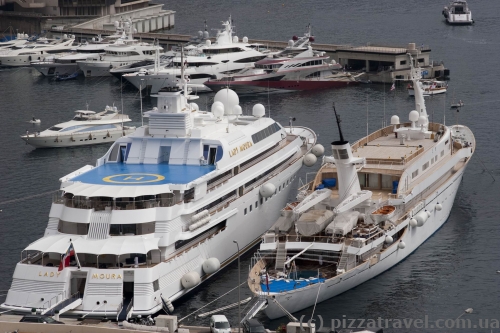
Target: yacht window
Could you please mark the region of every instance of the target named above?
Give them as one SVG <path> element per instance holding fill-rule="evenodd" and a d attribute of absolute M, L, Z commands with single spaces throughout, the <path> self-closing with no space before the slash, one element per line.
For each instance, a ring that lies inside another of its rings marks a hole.
<path fill-rule="evenodd" d="M 362 173 L 358 173 L 358 177 L 361 188 L 367 187 L 366 186 L 366 174 Z"/>
<path fill-rule="evenodd" d="M 252 212 L 252 205 L 250 205 L 249 208 L 249 212 Z"/>
<path fill-rule="evenodd" d="M 159 281 L 158 279 L 154 281 L 153 282 L 153 288 L 154 292 L 158 291 L 160 289 L 159 285 Z"/>
<path fill-rule="evenodd" d="M 382 188 L 385 189 L 392 189 L 392 176 L 388 175 L 382 175 Z"/>
<path fill-rule="evenodd" d="M 321 72 L 317 71 L 315 72 L 314 72 L 306 76 L 306 78 L 311 78 L 320 77 Z"/>
<path fill-rule="evenodd" d="M 119 144 L 115 144 L 113 147 L 111 152 L 108 158 L 108 161 L 112 162 L 116 162 L 117 160 L 120 147 L 120 145 Z"/>
<path fill-rule="evenodd" d="M 427 162 L 423 165 L 422 169 L 423 171 L 427 169 L 429 166 L 429 162 Z"/>
<path fill-rule="evenodd" d="M 65 234 L 86 235 L 88 234 L 89 224 L 85 223 L 77 223 L 60 220 L 58 226 L 58 232 Z"/>
<path fill-rule="evenodd" d="M 247 215 L 247 208 L 245 208 L 244 211 L 244 215 Z"/>
<path fill-rule="evenodd" d="M 116 126 L 111 124 L 107 124 L 109 125 L 101 125 L 85 128 L 77 131 L 75 132 L 93 131 L 103 130 L 112 129 L 116 129 Z M 61 132 L 66 131 L 69 129 L 66 129 Z"/>
<path fill-rule="evenodd" d="M 400 65 L 406 65 L 407 64 L 406 60 L 402 60 L 401 62 L 400 60 Z"/>
<path fill-rule="evenodd" d="M 339 158 L 342 159 L 348 159 L 349 157 L 348 150 L 346 149 L 340 149 L 338 150 Z"/>
<path fill-rule="evenodd" d="M 368 174 L 368 184 L 370 188 L 378 188 L 380 187 L 379 180 L 379 174 Z"/>
<path fill-rule="evenodd" d="M 259 142 L 266 138 L 267 137 L 277 132 L 281 129 L 279 125 L 276 123 L 274 123 L 269 126 L 252 135 L 252 139 L 254 143 L 254 144 Z"/>
<path fill-rule="evenodd" d="M 416 178 L 418 175 L 418 170 L 414 170 L 416 171 L 412 172 L 412 179 Z"/>
<path fill-rule="evenodd" d="M 259 203 L 257 200 L 255 203 L 255 207 L 257 208 Z"/>
<path fill-rule="evenodd" d="M 149 223 L 129 224 L 110 224 L 110 230 L 109 232 L 110 236 L 123 236 L 140 235 L 151 234 L 155 232 L 155 222 L 147 222 Z"/>
<path fill-rule="evenodd" d="M 49 128 L 49 130 L 54 131 L 60 131 L 62 128 L 61 127 L 53 126 Z"/>
<path fill-rule="evenodd" d="M 424 63 L 425 59 L 423 58 L 419 58 L 418 61 L 420 63 Z"/>
<path fill-rule="evenodd" d="M 257 56 L 246 58 L 235 60 L 234 63 L 249 63 L 256 62 L 265 58 L 266 56 L 264 55 L 262 56 Z"/>
<path fill-rule="evenodd" d="M 444 149 L 441 153 L 441 157 L 445 156 L 444 155 Z"/>
<path fill-rule="evenodd" d="M 70 131 L 81 128 L 85 127 L 85 125 L 76 125 L 72 126 L 65 128 L 59 131 L 61 132 L 65 132 Z"/>

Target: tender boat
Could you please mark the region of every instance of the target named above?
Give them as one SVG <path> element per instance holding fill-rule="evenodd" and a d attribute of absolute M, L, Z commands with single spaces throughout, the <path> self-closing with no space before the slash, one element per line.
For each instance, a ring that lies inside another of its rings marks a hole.
<path fill-rule="evenodd" d="M 44 314 L 52 314 L 57 310 L 68 315 L 105 316 L 121 321 L 133 316 L 152 314 L 164 309 L 170 313 L 173 309 L 172 302 L 186 294 L 224 268 L 244 252 L 260 241 L 260 236 L 274 223 L 292 188 L 291 184 L 302 165 L 313 165 L 317 157 L 310 152 L 317 142 L 313 130 L 298 126 L 283 127 L 265 114 L 265 107 L 261 104 L 254 105 L 252 115 L 243 115 L 237 94 L 227 89 L 216 94 L 210 111 L 201 111 L 192 101 L 199 96 L 188 96 L 186 83 L 183 91 L 175 87 L 159 92 L 157 107 L 145 113 L 148 123 L 129 135 L 118 139 L 94 166 L 87 165 L 61 178 L 61 191 L 54 196 L 44 236 L 26 247 L 15 269 L 12 283 L 2 308 L 28 314 L 34 307 Z"/>
<path fill-rule="evenodd" d="M 41 120 L 34 117 L 32 119 L 28 121 L 29 123 L 36 124 L 40 124 L 41 122 Z"/>
<path fill-rule="evenodd" d="M 227 21 L 223 22 L 224 29 L 218 32 L 216 38 L 216 42 L 212 44 L 210 40 L 206 40 L 206 44 L 202 47 L 193 47 L 187 50 L 187 55 L 179 54 L 173 58 L 171 63 L 164 67 L 147 69 L 149 70 L 144 69 L 135 73 L 123 74 L 123 78 L 130 82 L 138 89 L 147 89 L 153 94 L 158 92 L 161 88 L 178 85 L 181 80 L 181 67 L 186 64 L 185 74 L 189 75 L 190 83 L 198 85 L 193 89 L 197 91 L 210 91 L 210 89 L 202 84 L 209 79 L 216 79 L 231 73 L 237 72 L 249 65 L 266 57 L 267 53 L 260 52 L 257 47 L 248 43 L 248 38 L 244 36 L 241 42 L 237 36 L 233 36 L 233 28 L 231 18 Z"/>
<path fill-rule="evenodd" d="M 470 129 L 462 125 L 449 126 L 429 122 L 422 89 L 419 80 L 421 76 L 420 68 L 411 68 L 411 75 L 415 90 L 415 109 L 409 113 L 409 122 L 401 124 L 398 116 L 391 117 L 391 126 L 382 128 L 351 145 L 344 139 L 338 115 L 337 122 L 340 138 L 332 143 L 333 156 L 324 157 L 323 164 L 313 180 L 299 189 L 298 202 L 283 211 L 281 216 L 263 237 L 258 251 L 251 263 L 248 284 L 257 301 L 249 312 L 250 316 L 267 305 L 264 311 L 269 318 L 273 319 L 307 308 L 344 292 L 386 271 L 403 260 L 413 252 L 446 222 L 450 214 L 456 194 L 466 168 L 475 149 L 475 139 Z"/>
<path fill-rule="evenodd" d="M 73 44 L 75 39 L 75 35 L 64 35 L 62 39 L 54 39 L 40 38 L 33 42 L 26 43 L 22 45 L 13 47 L 10 49 L 0 50 L 0 66 L 5 67 L 10 67 L 29 66 L 32 60 L 44 60 L 45 58 L 54 54 L 69 51 L 73 48 Z"/>
<path fill-rule="evenodd" d="M 433 95 L 446 93 L 448 86 L 447 82 L 445 81 L 440 81 L 433 79 L 429 80 L 421 80 L 420 83 L 422 87 L 424 96 L 431 96 Z M 409 96 L 414 96 L 414 89 L 412 84 L 410 83 L 407 87 L 408 92 Z"/>
<path fill-rule="evenodd" d="M 55 125 L 44 131 L 40 132 L 27 133 L 21 137 L 26 143 L 38 148 L 68 147 L 106 143 L 111 143 L 115 141 L 119 138 L 127 135 L 135 131 L 135 127 L 124 126 L 123 123 L 132 121 L 127 115 L 120 114 L 117 108 L 113 106 L 107 106 L 104 111 L 97 113 L 93 111 L 85 110 L 79 110 L 75 111 L 76 114 L 71 121 L 66 122 Z"/>
<path fill-rule="evenodd" d="M 448 6 L 444 7 L 442 13 L 445 18 L 447 23 L 453 25 L 469 25 L 474 23 L 474 20 L 472 19 L 471 12 L 466 1 L 464 0 L 455 0 L 450 2 Z"/>
<path fill-rule="evenodd" d="M 459 108 L 465 105 L 463 101 L 461 100 L 459 100 L 458 103 L 452 103 L 450 107 L 450 108 L 454 109 Z"/>
<path fill-rule="evenodd" d="M 67 74 L 57 75 L 55 77 L 55 81 L 61 81 L 72 80 L 77 79 L 77 78 L 79 75 L 80 74 L 79 71 L 77 71 L 71 74 Z"/>
<path fill-rule="evenodd" d="M 81 60 L 77 61 L 79 69 L 83 72 L 85 77 L 92 77 L 111 76 L 110 69 L 134 63 L 145 60 L 153 60 L 155 55 L 156 50 L 162 51 L 164 49 L 160 46 L 142 42 L 133 39 L 133 27 L 130 19 L 124 23 L 124 32 L 125 37 L 119 39 L 113 44 L 106 47 L 103 54 L 99 55 L 99 57 L 90 57 L 85 60 Z"/>

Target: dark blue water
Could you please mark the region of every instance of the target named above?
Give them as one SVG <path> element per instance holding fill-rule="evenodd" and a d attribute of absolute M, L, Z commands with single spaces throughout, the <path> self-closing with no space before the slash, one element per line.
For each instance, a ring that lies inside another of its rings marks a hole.
<path fill-rule="evenodd" d="M 468 307 L 475 311 L 462 317 L 471 320 L 472 325 L 486 324 L 485 319 L 500 318 L 500 256 L 500 206 L 497 202 L 500 185 L 498 130 L 500 123 L 500 75 L 497 64 L 500 47 L 500 0 L 469 1 L 476 24 L 470 27 L 453 27 L 445 24 L 440 12 L 447 1 L 424 0 L 392 1 L 263 1 L 193 1 L 166 2 L 165 8 L 176 10 L 176 27 L 172 32 L 194 34 L 203 28 L 203 19 L 207 20 L 209 28 L 220 28 L 220 22 L 232 14 L 239 37 L 244 37 L 284 41 L 303 33 L 307 24 L 311 22 L 317 43 L 353 44 L 378 43 L 393 45 L 405 45 L 410 42 L 432 46 L 432 60 L 443 60 L 452 73 L 448 94 L 427 99 L 427 109 L 434 121 L 441 122 L 445 114 L 448 125 L 457 121 L 470 127 L 476 135 L 477 150 L 466 172 L 448 222 L 413 254 L 403 262 L 381 275 L 335 298 L 317 305 L 315 312 L 326 320 L 348 318 L 404 318 L 455 319 Z M 71 117 L 74 110 L 87 108 L 98 111 L 113 103 L 130 115 L 136 125 L 140 124 L 140 100 L 136 90 L 126 87 L 122 90 L 116 78 L 98 78 L 54 83 L 30 68 L 0 71 L 0 210 L 0 295 L 5 294 L 10 285 L 14 267 L 24 247 L 43 235 L 51 202 L 50 196 L 30 197 L 59 187 L 59 178 L 86 164 L 91 164 L 107 150 L 107 146 L 51 150 L 33 150 L 17 137 L 34 126 L 26 122 L 34 115 L 42 120 L 42 129 Z M 240 102 L 245 113 L 256 103 L 263 103 L 271 112 L 271 116 L 286 125 L 290 117 L 297 117 L 296 124 L 311 127 L 319 134 L 319 140 L 326 148 L 336 135 L 332 112 L 332 102 L 343 119 L 344 132 L 348 139 L 353 141 L 366 134 L 367 113 L 370 132 L 380 127 L 385 113 L 387 121 L 394 113 L 405 119 L 413 107 L 413 101 L 402 86 L 389 94 L 389 86 L 368 85 L 346 89 L 242 98 Z M 197 309 L 235 287 L 238 282 L 237 264 L 233 263 L 228 269 L 176 304 L 176 313 L 181 317 Z M 206 307 L 207 311 L 237 301 L 238 293 L 234 292 Z M 447 108 L 454 96 L 467 104 L 458 115 Z M 246 280 L 250 259 L 247 254 L 242 260 L 241 280 Z M 182 322 L 186 324 L 207 324 L 209 320 L 190 317 Z M 286 319 L 269 321 L 260 314 L 259 318 L 273 329 Z M 236 309 L 225 312 L 236 327 L 238 314 Z M 157 103 L 154 98 L 144 98 L 144 109 L 149 109 Z M 472 328 L 471 330 L 445 329 L 450 332 L 467 331 L 490 332 L 490 329 Z M 417 327 L 388 332 L 422 332 Z M 295 316 L 311 316 L 313 309 L 306 309 Z M 242 290 L 242 299 L 251 295 L 246 285 Z M 199 102 L 204 107 L 211 95 L 204 95 Z M 315 171 L 315 167 L 302 170 L 301 175 Z M 498 181 L 494 183 L 486 167 Z M 6 202 L 18 198 L 27 198 L 21 201 Z"/>

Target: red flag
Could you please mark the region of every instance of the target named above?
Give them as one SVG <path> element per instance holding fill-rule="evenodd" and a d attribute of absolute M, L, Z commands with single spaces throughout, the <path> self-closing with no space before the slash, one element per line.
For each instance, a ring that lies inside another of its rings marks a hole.
<path fill-rule="evenodd" d="M 76 254 L 75 253 L 72 242 L 70 245 L 68 249 L 62 258 L 59 266 L 58 271 L 62 271 L 62 270 L 70 265 L 70 257 Z"/>

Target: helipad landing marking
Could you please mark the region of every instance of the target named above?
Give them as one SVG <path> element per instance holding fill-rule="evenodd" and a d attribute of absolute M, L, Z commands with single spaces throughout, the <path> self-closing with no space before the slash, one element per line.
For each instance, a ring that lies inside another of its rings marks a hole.
<path fill-rule="evenodd" d="M 102 178 L 104 182 L 112 183 L 125 184 L 139 184 L 157 182 L 164 180 L 165 178 L 164 176 L 156 174 L 138 173 L 132 173 L 128 174 L 121 174 L 113 175 Z M 116 181 L 115 178 L 119 178 Z"/>

